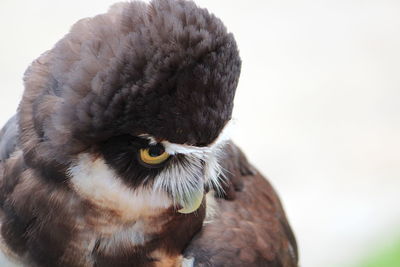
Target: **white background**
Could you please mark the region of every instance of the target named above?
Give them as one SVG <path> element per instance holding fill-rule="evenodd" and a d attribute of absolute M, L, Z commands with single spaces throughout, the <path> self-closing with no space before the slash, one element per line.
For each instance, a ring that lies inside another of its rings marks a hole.
<path fill-rule="evenodd" d="M 198 4 L 219 16 L 236 36 L 243 62 L 242 73 L 235 104 L 236 131 L 234 138 L 251 160 L 270 180 L 280 194 L 298 240 L 302 266 L 312 267 L 349 266 L 376 249 L 385 246 L 400 232 L 400 99 L 400 1 L 370 0 L 309 1 L 303 0 L 259 1 L 197 0 Z M 61 38 L 78 19 L 104 12 L 113 1 L 100 0 L 94 1 L 56 1 L 46 0 L 24 1 L 0 0 L 0 124 L 4 123 L 15 111 L 23 90 L 22 75 L 29 63 Z"/>

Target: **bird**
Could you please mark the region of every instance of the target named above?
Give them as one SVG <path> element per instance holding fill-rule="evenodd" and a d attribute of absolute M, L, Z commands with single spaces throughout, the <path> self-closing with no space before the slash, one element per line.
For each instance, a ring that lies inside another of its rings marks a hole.
<path fill-rule="evenodd" d="M 114 4 L 106 13 L 78 21 L 65 36 L 30 65 L 24 75 L 24 92 L 17 111 L 0 132 L 0 220 L 1 224 L 0 247 L 3 254 L 17 266 L 210 266 L 298 266 L 298 256 L 296 240 L 278 196 L 268 181 L 250 162 L 229 136 L 232 123 L 233 102 L 240 75 L 241 61 L 236 40 L 219 18 L 189 0 L 153 0 L 149 2 L 134 1 Z"/>

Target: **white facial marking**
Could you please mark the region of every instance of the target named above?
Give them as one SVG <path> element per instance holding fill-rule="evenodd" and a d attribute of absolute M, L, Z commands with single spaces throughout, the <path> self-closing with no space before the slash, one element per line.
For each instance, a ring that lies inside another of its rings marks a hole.
<path fill-rule="evenodd" d="M 204 187 L 206 184 L 211 188 L 215 189 L 220 194 L 223 190 L 221 184 L 224 180 L 222 169 L 218 163 L 218 159 L 221 155 L 222 149 L 222 145 L 220 142 L 220 146 L 214 146 L 213 150 L 201 153 L 196 153 L 186 154 L 183 159 L 176 159 L 173 157 L 166 168 L 154 179 L 154 190 L 158 191 L 163 190 L 170 192 L 173 197 L 174 205 L 179 203 L 182 207 L 187 208 L 194 206 L 193 202 L 198 200 L 198 194 L 204 192 Z"/>
<path fill-rule="evenodd" d="M 208 152 L 209 153 L 214 151 L 214 149 L 230 139 L 230 134 L 234 125 L 234 121 L 230 120 L 225 126 L 222 130 L 220 134 L 212 143 L 205 147 L 201 147 L 185 144 L 180 144 L 172 143 L 166 140 L 161 141 L 164 147 L 166 152 L 171 155 L 180 154 L 199 154 L 201 155 Z M 150 144 L 157 144 L 156 138 L 148 134 L 142 134 L 138 136 L 143 138 L 148 139 Z"/>
<path fill-rule="evenodd" d="M 211 153 L 218 147 L 223 143 L 229 140 L 230 136 L 230 134 L 233 124 L 230 120 L 225 126 L 218 137 L 217 138 L 214 142 L 209 145 L 204 147 L 200 147 L 184 144 L 178 144 L 172 143 L 168 141 L 163 141 L 161 142 L 165 148 L 165 150 L 168 154 L 172 155 L 177 154 L 198 154 Z M 155 140 L 154 138 L 148 135 L 149 140 Z"/>
<path fill-rule="evenodd" d="M 164 147 L 166 152 L 171 155 L 184 154 L 187 164 L 172 163 L 156 177 L 154 188 L 157 190 L 164 190 L 171 193 L 174 197 L 174 204 L 179 203 L 182 205 L 191 205 L 187 203 L 199 190 L 203 190 L 205 184 L 208 184 L 211 188 L 215 188 L 219 192 L 223 191 L 221 184 L 224 178 L 222 170 L 218 162 L 222 152 L 223 144 L 229 140 L 229 133 L 233 124 L 230 120 L 225 126 L 221 133 L 215 141 L 208 146 L 204 147 L 200 147 L 184 144 L 180 144 L 172 143 L 166 140 L 160 142 Z M 145 133 L 140 136 L 149 140 L 151 144 L 155 144 L 157 139 Z"/>
<path fill-rule="evenodd" d="M 126 221 L 133 221 L 141 217 L 157 214 L 171 206 L 172 202 L 165 191 L 146 188 L 142 187 L 131 189 L 120 180 L 113 170 L 108 167 L 102 158 L 96 158 L 86 153 L 81 153 L 78 157 L 75 163 L 69 170 L 71 177 L 70 181 L 76 192 L 96 205 L 102 208 L 116 212 Z"/>
<path fill-rule="evenodd" d="M 204 178 L 202 162 L 200 158 L 193 156 L 187 155 L 183 161 L 172 158 L 168 166 L 154 179 L 154 190 L 159 191 L 165 191 L 170 192 L 173 197 L 174 204 L 180 204 L 184 206 L 190 205 L 189 201 L 193 198 L 193 195 L 200 191 L 204 191 Z"/>

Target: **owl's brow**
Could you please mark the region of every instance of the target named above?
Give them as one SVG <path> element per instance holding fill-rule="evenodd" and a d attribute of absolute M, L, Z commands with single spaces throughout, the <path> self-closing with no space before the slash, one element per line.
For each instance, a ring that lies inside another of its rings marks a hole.
<path fill-rule="evenodd" d="M 230 132 L 233 125 L 232 120 L 231 120 L 226 123 L 220 134 L 212 143 L 207 146 L 202 147 L 185 144 L 180 144 L 169 142 L 168 140 L 164 140 L 160 142 L 164 147 L 166 152 L 171 155 L 180 154 L 203 154 L 212 152 L 214 149 L 230 139 Z M 148 134 L 142 134 L 139 136 L 148 140 L 149 140 L 149 144 L 157 144 L 156 138 Z"/>

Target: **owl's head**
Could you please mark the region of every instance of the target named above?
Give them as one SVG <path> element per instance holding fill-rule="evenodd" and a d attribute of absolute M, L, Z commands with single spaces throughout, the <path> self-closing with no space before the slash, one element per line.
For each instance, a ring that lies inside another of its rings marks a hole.
<path fill-rule="evenodd" d="M 218 18 L 189 1 L 155 0 L 150 3 L 134 2 L 114 5 L 108 13 L 79 21 L 64 38 L 32 64 L 25 76 L 26 89 L 20 108 L 20 120 L 21 142 L 27 164 L 43 169 L 42 174 L 50 179 L 66 181 L 78 193 L 99 205 L 119 205 L 121 209 L 131 208 L 148 210 L 173 206 L 183 213 L 193 212 L 201 203 L 206 188 L 218 186 L 220 169 L 217 159 L 225 139 L 224 132 L 231 118 L 234 97 L 240 72 L 241 63 L 235 40 Z"/>

